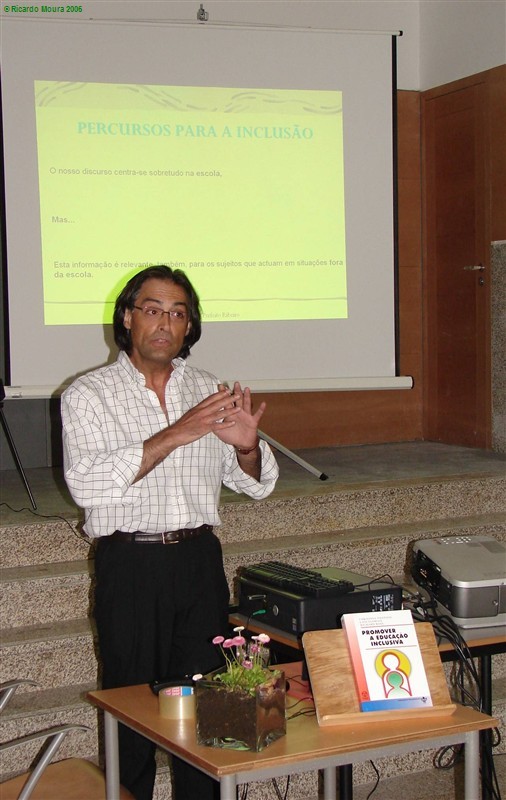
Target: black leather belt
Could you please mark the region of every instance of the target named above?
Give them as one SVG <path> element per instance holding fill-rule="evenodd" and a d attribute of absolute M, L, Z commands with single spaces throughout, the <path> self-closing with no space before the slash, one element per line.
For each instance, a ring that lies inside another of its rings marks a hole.
<path fill-rule="evenodd" d="M 195 538 L 207 532 L 213 532 L 213 526 L 207 525 L 203 525 L 196 528 L 188 528 L 165 532 L 157 533 L 130 532 L 116 531 L 109 536 L 111 540 L 129 543 L 147 543 L 170 544 L 176 544 L 185 540 Z"/>

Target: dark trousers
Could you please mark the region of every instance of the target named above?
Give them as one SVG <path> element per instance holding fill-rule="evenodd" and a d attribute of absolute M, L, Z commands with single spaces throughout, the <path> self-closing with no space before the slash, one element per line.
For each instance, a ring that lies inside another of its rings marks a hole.
<path fill-rule="evenodd" d="M 207 532 L 198 537 L 175 544 L 129 543 L 102 538 L 98 540 L 95 563 L 96 584 L 95 597 L 95 613 L 103 671 L 102 687 L 109 688 L 145 683 L 158 679 L 205 673 L 220 665 L 220 654 L 211 641 L 214 636 L 227 634 L 229 592 L 224 573 L 220 541 L 213 533 Z M 151 800 L 156 770 L 154 756 L 155 746 L 147 739 L 119 724 L 120 782 L 130 790 L 137 800 Z M 209 800 L 218 796 L 219 784 L 179 759 L 173 758 L 175 800 Z"/>

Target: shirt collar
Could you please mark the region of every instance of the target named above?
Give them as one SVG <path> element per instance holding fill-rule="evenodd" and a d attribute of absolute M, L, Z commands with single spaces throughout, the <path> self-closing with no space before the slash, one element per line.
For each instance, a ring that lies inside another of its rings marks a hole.
<path fill-rule="evenodd" d="M 145 377 L 133 364 L 125 351 L 120 351 L 118 357 L 118 364 L 125 370 L 131 381 L 143 386 L 145 386 Z M 177 356 L 172 362 L 173 370 L 171 377 L 175 374 L 179 376 L 183 374 L 186 362 L 186 360 Z"/>

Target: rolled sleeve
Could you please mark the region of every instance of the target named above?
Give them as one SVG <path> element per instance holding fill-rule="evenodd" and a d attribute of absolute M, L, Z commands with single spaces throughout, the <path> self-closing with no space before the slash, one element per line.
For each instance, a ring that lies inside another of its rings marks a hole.
<path fill-rule="evenodd" d="M 91 402 L 82 394 L 69 391 L 62 396 L 62 412 L 65 478 L 70 492 L 75 502 L 83 508 L 120 503 L 133 503 L 140 486 L 136 484 L 137 489 L 133 489 L 132 484 L 141 466 L 143 451 L 143 443 L 129 443 L 111 450 L 104 434 L 104 427 Z"/>
<path fill-rule="evenodd" d="M 243 471 L 238 462 L 234 447 L 227 448 L 225 471 L 223 482 L 226 487 L 238 493 L 243 493 L 254 499 L 263 499 L 271 494 L 275 486 L 279 473 L 279 469 L 271 449 L 265 441 L 261 440 L 260 445 L 262 459 L 260 481 L 256 480 Z"/>

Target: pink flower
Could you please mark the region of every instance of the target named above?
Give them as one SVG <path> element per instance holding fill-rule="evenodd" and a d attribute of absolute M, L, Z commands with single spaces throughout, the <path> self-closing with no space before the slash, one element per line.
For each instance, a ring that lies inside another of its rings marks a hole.
<path fill-rule="evenodd" d="M 222 638 L 222 643 L 224 648 L 231 648 L 233 645 L 234 647 L 234 641 L 233 639 L 229 639 L 223 640 Z"/>
<path fill-rule="evenodd" d="M 224 637 L 222 636 L 217 636 L 212 639 L 212 643 L 216 645 L 219 645 L 223 643 L 224 641 Z"/>
<path fill-rule="evenodd" d="M 253 663 L 252 661 L 248 659 L 244 659 L 242 662 L 242 667 L 245 669 L 250 669 L 253 667 Z"/>
<path fill-rule="evenodd" d="M 263 643 L 261 644 L 266 644 L 270 642 L 270 637 L 266 634 L 263 633 L 259 634 L 257 638 L 259 642 Z"/>
<path fill-rule="evenodd" d="M 245 638 L 241 636 L 237 636 L 232 639 L 232 644 L 235 646 L 241 646 L 245 644 L 246 642 Z"/>

